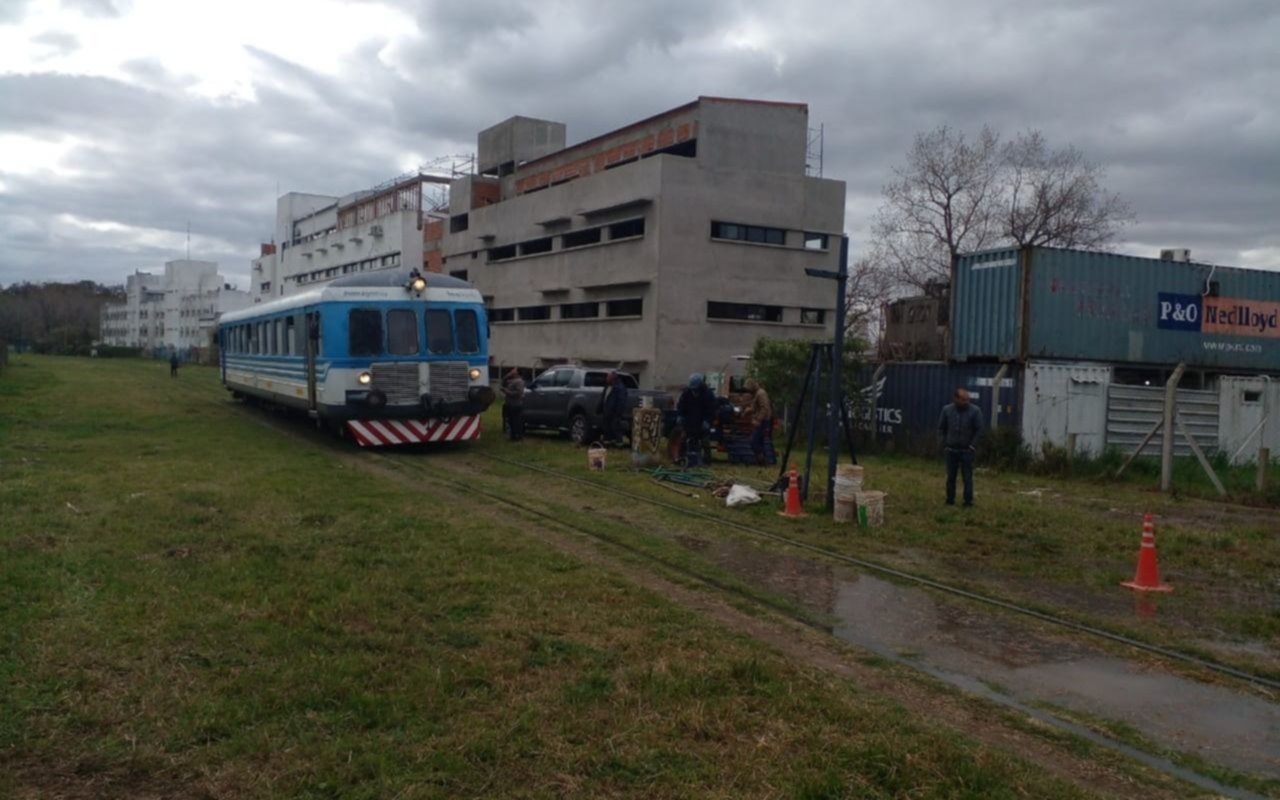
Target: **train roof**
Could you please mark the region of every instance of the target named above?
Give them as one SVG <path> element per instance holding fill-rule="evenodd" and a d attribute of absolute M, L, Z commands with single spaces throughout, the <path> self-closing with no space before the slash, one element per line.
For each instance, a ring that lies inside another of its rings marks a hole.
<path fill-rule="evenodd" d="M 222 315 L 218 324 L 232 323 L 283 312 L 323 302 L 402 301 L 415 298 L 405 288 L 414 273 L 412 269 L 377 271 L 346 276 L 297 294 L 263 303 Z M 460 302 L 483 303 L 482 295 L 469 283 L 451 276 L 434 273 L 425 273 L 428 289 L 420 298 L 428 302 Z"/>

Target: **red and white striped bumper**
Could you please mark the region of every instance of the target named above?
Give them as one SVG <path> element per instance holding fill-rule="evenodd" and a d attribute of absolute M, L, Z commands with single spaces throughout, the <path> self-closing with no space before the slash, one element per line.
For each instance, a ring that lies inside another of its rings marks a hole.
<path fill-rule="evenodd" d="M 480 435 L 480 417 L 476 415 L 443 420 L 432 419 L 424 420 L 352 420 L 345 424 L 360 446 L 376 446 L 423 443 L 467 441 L 478 439 Z"/>

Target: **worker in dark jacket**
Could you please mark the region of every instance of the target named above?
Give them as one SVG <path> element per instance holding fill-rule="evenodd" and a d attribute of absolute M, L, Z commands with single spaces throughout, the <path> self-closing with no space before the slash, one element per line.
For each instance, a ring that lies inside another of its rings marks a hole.
<path fill-rule="evenodd" d="M 973 484 L 973 462 L 976 446 L 984 432 L 982 409 L 971 403 L 968 391 L 963 388 L 956 388 L 952 402 L 943 408 L 938 425 L 939 441 L 944 450 L 947 474 L 946 485 L 946 505 L 954 505 L 955 501 L 957 472 L 962 473 L 964 485 L 963 503 L 966 508 L 972 506 L 974 501 Z"/>
<path fill-rule="evenodd" d="M 623 441 L 621 433 L 623 418 L 628 407 L 628 390 L 620 375 L 615 371 L 608 374 L 605 391 L 602 400 L 603 422 L 605 443 L 621 445 Z"/>
<path fill-rule="evenodd" d="M 701 373 L 693 373 L 690 377 L 687 387 L 681 394 L 677 403 L 677 425 L 684 431 L 686 466 L 699 466 L 702 462 L 707 438 L 715 418 L 717 402 L 714 394 L 707 386 Z"/>
<path fill-rule="evenodd" d="M 514 368 L 508 372 L 502 389 L 504 398 L 504 414 L 507 420 L 509 436 L 511 441 L 522 441 L 524 434 L 524 424 L 523 403 L 525 391 L 525 384 L 518 370 Z"/>
<path fill-rule="evenodd" d="M 176 350 L 171 355 L 169 361 L 171 377 L 175 378 L 178 376 L 179 360 Z"/>

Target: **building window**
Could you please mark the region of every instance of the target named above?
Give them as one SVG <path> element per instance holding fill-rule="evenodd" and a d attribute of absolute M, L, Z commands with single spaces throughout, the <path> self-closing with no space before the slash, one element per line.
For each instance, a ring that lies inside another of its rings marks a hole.
<path fill-rule="evenodd" d="M 357 309 L 349 312 L 349 355 L 354 356 L 372 356 L 382 354 L 382 313 L 377 310 L 365 310 Z"/>
<path fill-rule="evenodd" d="M 707 319 L 726 320 L 759 321 L 777 323 L 782 321 L 783 308 L 779 306 L 708 301 L 707 306 Z"/>
<path fill-rule="evenodd" d="M 829 244 L 829 236 L 823 233 L 809 232 L 804 232 L 804 248 L 808 250 L 827 251 Z"/>
<path fill-rule="evenodd" d="M 469 214 L 464 213 L 450 218 L 449 225 L 450 233 L 458 233 L 468 230 L 469 224 Z"/>
<path fill-rule="evenodd" d="M 562 239 L 562 249 L 568 249 L 601 243 L 602 229 L 597 227 L 563 234 Z"/>
<path fill-rule="evenodd" d="M 711 225 L 711 238 L 732 241 L 741 241 L 760 244 L 785 245 L 786 231 L 782 229 L 759 226 L 753 226 L 713 221 Z"/>
<path fill-rule="evenodd" d="M 394 309 L 387 312 L 388 350 L 393 355 L 416 355 L 419 351 L 416 315 L 414 311 L 406 309 Z"/>
<path fill-rule="evenodd" d="M 800 311 L 800 320 L 802 324 L 819 325 L 825 324 L 825 309 L 802 308 Z"/>
<path fill-rule="evenodd" d="M 480 352 L 480 341 L 478 317 L 475 311 L 468 309 L 456 311 L 455 322 L 457 328 L 458 350 L 464 354 L 474 354 Z"/>
<path fill-rule="evenodd" d="M 519 247 L 520 254 L 524 256 L 532 255 L 550 252 L 553 246 L 553 241 L 551 237 L 545 237 L 538 239 L 532 240 L 521 243 Z"/>
<path fill-rule="evenodd" d="M 551 319 L 551 306 L 545 305 L 540 306 L 533 306 L 521 307 L 517 309 L 517 317 L 519 321 L 539 321 Z"/>
<path fill-rule="evenodd" d="M 263 293 L 269 292 L 271 287 L 271 283 L 269 282 L 262 282 L 260 285 L 260 291 Z"/>
<path fill-rule="evenodd" d="M 506 245 L 504 246 L 489 248 L 488 253 L 488 261 L 493 262 L 514 258 L 516 255 L 516 245 Z"/>
<path fill-rule="evenodd" d="M 610 240 L 615 240 L 643 236 L 645 232 L 645 221 L 642 217 L 630 220 L 622 221 L 608 226 Z"/>
<path fill-rule="evenodd" d="M 489 310 L 488 314 L 491 322 L 499 323 L 506 322 L 515 322 L 515 308 L 495 308 Z"/>
<path fill-rule="evenodd" d="M 469 276 L 468 270 L 456 270 L 449 273 L 451 277 L 456 278 L 460 280 L 467 281 Z"/>
<path fill-rule="evenodd" d="M 443 309 L 432 309 L 425 312 L 427 343 L 428 351 L 433 354 L 445 354 L 452 353 L 454 348 L 450 313 Z"/>
<path fill-rule="evenodd" d="M 563 304 L 560 307 L 560 319 L 582 319 L 597 318 L 599 315 L 599 302 L 591 301 L 593 302 L 586 302 Z"/>
<path fill-rule="evenodd" d="M 612 300 L 606 302 L 606 313 L 607 317 L 637 317 L 642 316 L 643 308 L 643 302 L 642 298 L 636 298 L 632 299 Z"/>

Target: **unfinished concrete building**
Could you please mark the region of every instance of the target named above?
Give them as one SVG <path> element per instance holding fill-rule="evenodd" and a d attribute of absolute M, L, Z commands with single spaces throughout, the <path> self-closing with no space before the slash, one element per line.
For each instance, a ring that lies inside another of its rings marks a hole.
<path fill-rule="evenodd" d="M 844 218 L 845 184 L 807 175 L 808 109 L 802 104 L 705 97 L 567 148 L 564 124 L 516 116 L 479 133 L 476 173 L 452 181 L 447 216 L 424 226 L 424 264 L 470 281 L 480 289 L 490 309 L 494 369 L 517 366 L 536 369 L 568 360 L 595 366 L 623 366 L 648 387 L 677 386 L 693 371 L 716 371 L 734 356 L 750 352 L 758 337 L 823 338 L 833 330 L 834 287 L 831 282 L 805 276 L 806 267 L 836 269 Z"/>

